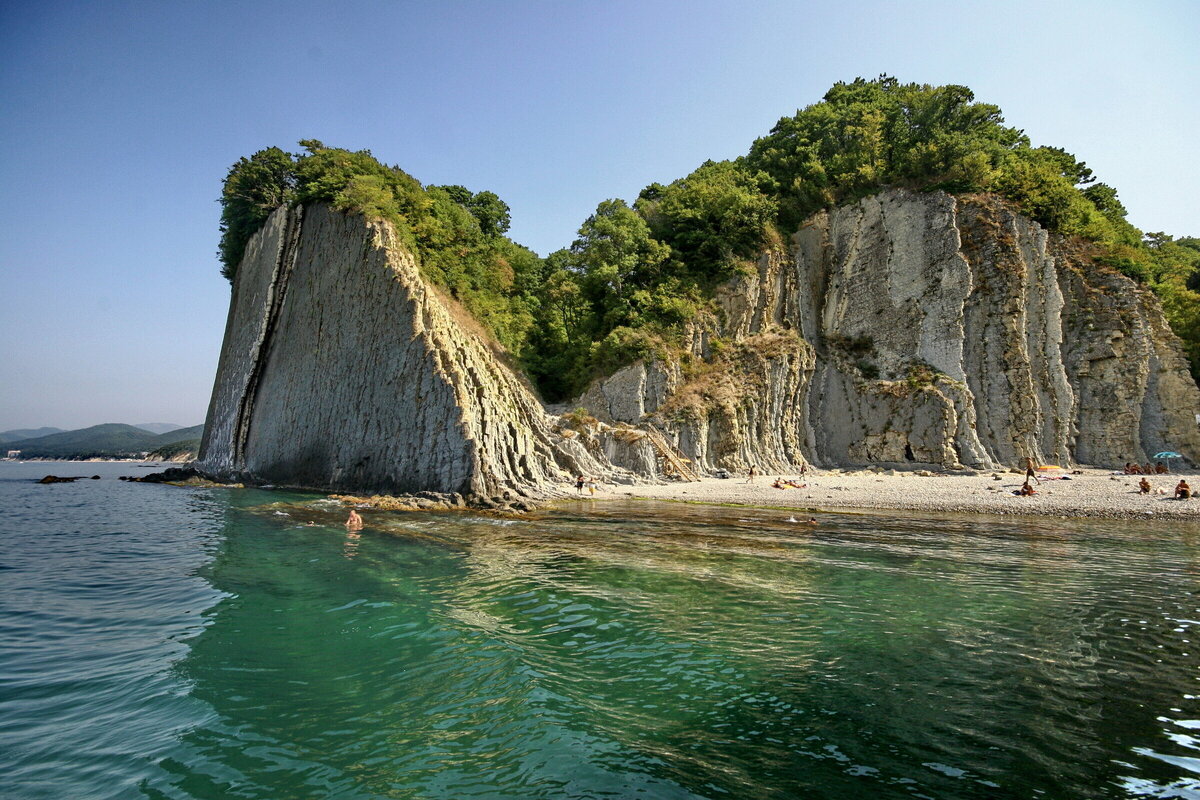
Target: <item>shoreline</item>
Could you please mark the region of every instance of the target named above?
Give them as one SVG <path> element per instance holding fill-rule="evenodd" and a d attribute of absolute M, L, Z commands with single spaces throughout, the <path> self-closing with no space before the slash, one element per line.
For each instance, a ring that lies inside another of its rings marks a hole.
<path fill-rule="evenodd" d="M 802 511 L 895 511 L 1006 516 L 1200 521 L 1200 497 L 1184 501 L 1174 500 L 1174 487 L 1182 477 L 1195 489 L 1200 483 L 1200 473 L 1190 469 L 1163 475 L 1146 476 L 1155 490 L 1164 489 L 1166 494 L 1139 495 L 1137 485 L 1142 476 L 1115 474 L 1110 470 L 1079 468 L 1080 474 L 1066 474 L 1069 480 L 1043 480 L 1032 498 L 1013 495 L 1024 481 L 1024 473 L 982 471 L 975 474 L 818 470 L 809 472 L 802 482 L 795 475 L 781 477 L 806 484 L 806 488 L 776 489 L 771 485 L 776 475 L 762 476 L 747 484 L 745 477 L 725 479 L 706 478 L 690 483 L 602 486 L 594 496 L 584 493 L 582 500 L 651 500 Z"/>

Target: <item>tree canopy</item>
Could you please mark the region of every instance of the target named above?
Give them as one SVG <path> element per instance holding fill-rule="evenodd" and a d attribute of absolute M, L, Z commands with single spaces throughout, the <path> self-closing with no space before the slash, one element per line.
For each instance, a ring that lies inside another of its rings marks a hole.
<path fill-rule="evenodd" d="M 384 166 L 368 150 L 352 151 L 327 146 L 317 140 L 301 140 L 302 153 L 292 154 L 273 146 L 242 159 L 231 167 L 221 198 L 223 208 L 219 254 L 223 264 L 222 273 L 232 281 L 249 239 L 277 206 L 293 203 L 327 202 L 339 210 L 390 221 L 417 258 L 426 279 L 447 289 L 510 350 L 519 355 L 529 336 L 534 292 L 543 265 L 540 257 L 503 236 L 509 226 L 509 207 L 492 191 L 474 193 L 461 186 L 424 186 L 397 166 Z"/>
<path fill-rule="evenodd" d="M 269 147 L 232 165 L 223 187 L 220 255 L 225 276 L 232 280 L 248 240 L 276 206 L 292 203 L 327 202 L 344 211 L 389 220 L 419 260 L 424 276 L 460 300 L 521 362 L 547 400 L 575 397 L 591 379 L 648 354 L 676 347 L 687 322 L 712 306 L 713 291 L 816 212 L 889 188 L 1001 194 L 1049 230 L 1093 242 L 1097 259 L 1148 286 L 1159 296 L 1171 326 L 1184 340 L 1195 376 L 1200 380 L 1200 240 L 1143 233 L 1129 223 L 1115 188 L 1098 180 L 1086 163 L 1059 147 L 1034 146 L 1024 132 L 1006 125 L 999 107 L 977 101 L 967 86 L 904 84 L 889 76 L 835 84 L 819 102 L 783 118 L 742 157 L 729 161 L 707 161 L 683 179 L 645 187 L 631 206 L 621 199 L 605 199 L 579 228 L 575 242 L 543 259 L 507 238 L 511 209 L 494 193 L 455 185 L 425 186 L 396 166 L 384 166 L 367 151 L 347 151 L 304 139 L 300 155 Z"/>

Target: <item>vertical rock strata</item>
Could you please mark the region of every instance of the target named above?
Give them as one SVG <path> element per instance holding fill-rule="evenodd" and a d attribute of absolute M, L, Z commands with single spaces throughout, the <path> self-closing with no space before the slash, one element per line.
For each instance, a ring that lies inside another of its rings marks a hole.
<path fill-rule="evenodd" d="M 792 253 L 771 252 L 759 260 L 756 273 L 734 280 L 719 293 L 720 319 L 692 337 L 692 356 L 704 358 L 708 367 L 687 377 L 677 363 L 636 364 L 591 387 L 580 402 L 603 419 L 657 424 L 702 468 L 785 470 L 807 460 L 828 466 L 908 462 L 989 468 L 1020 463 L 1027 455 L 1042 463 L 1118 465 L 1168 448 L 1198 455 L 1200 395 L 1155 299 L 1130 280 L 1095 264 L 999 200 L 895 190 L 815 216 L 793 237 Z"/>
<path fill-rule="evenodd" d="M 410 254 L 397 243 L 392 227 L 318 206 L 302 210 L 278 210 L 251 243 L 236 276 L 227 329 L 198 464 L 200 470 L 216 477 L 323 489 L 409 493 L 432 491 L 485 501 L 505 494 L 536 495 L 567 480 L 570 473 L 609 474 L 612 468 L 595 460 L 579 443 L 559 436 L 537 399 L 490 349 L 467 315 L 424 283 Z"/>
<path fill-rule="evenodd" d="M 994 199 L 895 190 L 815 216 L 794 236 L 790 248 L 775 247 L 717 293 L 717 313 L 693 321 L 678 358 L 634 364 L 595 384 L 575 403 L 611 426 L 562 430 L 466 312 L 425 283 L 391 226 L 319 207 L 277 211 L 251 241 L 238 271 L 198 468 L 213 477 L 333 490 L 457 494 L 477 503 L 512 495 L 541 496 L 580 473 L 629 480 L 681 470 L 680 452 L 701 472 L 716 468 L 788 471 L 806 461 L 828 466 L 902 462 L 991 468 L 1033 458 L 1043 463 L 1117 465 L 1169 449 L 1200 455 L 1200 392 L 1153 296 Z"/>

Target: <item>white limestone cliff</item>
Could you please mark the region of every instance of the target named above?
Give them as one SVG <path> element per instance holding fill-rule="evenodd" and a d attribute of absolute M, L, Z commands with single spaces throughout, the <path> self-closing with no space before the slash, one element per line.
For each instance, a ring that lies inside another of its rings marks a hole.
<path fill-rule="evenodd" d="M 903 463 L 992 468 L 1033 458 L 1041 463 L 1118 465 L 1170 449 L 1200 456 L 1200 392 L 1153 296 L 997 200 L 896 190 L 817 215 L 792 237 L 718 292 L 719 314 L 693 322 L 682 357 L 631 365 L 594 384 L 576 403 L 600 420 L 583 424 L 549 414 L 496 345 L 463 310 L 422 279 L 413 258 L 388 224 L 318 206 L 276 211 L 250 242 L 235 279 L 224 343 L 197 467 L 209 477 L 328 490 L 437 495 L 452 501 L 495 505 L 562 492 L 577 473 L 625 482 L 717 468 L 787 472 L 807 461 L 825 466 Z"/>
<path fill-rule="evenodd" d="M 211 477 L 320 489 L 405 493 L 432 492 L 462 500 L 497 504 L 518 495 L 536 497 L 567 483 L 573 474 L 618 476 L 610 465 L 599 462 L 578 442 L 559 433 L 537 399 L 479 333 L 467 314 L 424 282 L 411 255 L 398 244 L 392 226 L 321 206 L 277 210 L 251 242 L 236 274 L 226 333 L 197 468 Z"/>
<path fill-rule="evenodd" d="M 793 238 L 791 251 L 764 254 L 754 273 L 736 279 L 720 291 L 721 320 L 692 337 L 692 354 L 707 366 L 686 379 L 679 363 L 637 363 L 592 386 L 578 402 L 601 419 L 660 426 L 700 468 L 785 470 L 807 461 L 827 466 L 906 462 L 986 468 L 1019 464 L 1028 456 L 1041 463 L 1114 465 L 1146 461 L 1160 449 L 1200 455 L 1200 395 L 1154 297 L 1127 278 L 1093 264 L 1076 249 L 994 198 L 956 198 L 940 192 L 919 194 L 895 189 L 813 217 Z"/>

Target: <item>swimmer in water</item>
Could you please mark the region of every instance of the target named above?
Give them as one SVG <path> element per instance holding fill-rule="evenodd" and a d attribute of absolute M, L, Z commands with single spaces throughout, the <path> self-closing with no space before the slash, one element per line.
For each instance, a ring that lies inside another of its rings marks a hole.
<path fill-rule="evenodd" d="M 345 524 L 348 530 L 354 531 L 363 529 L 363 519 L 356 511 L 352 509 Z"/>

